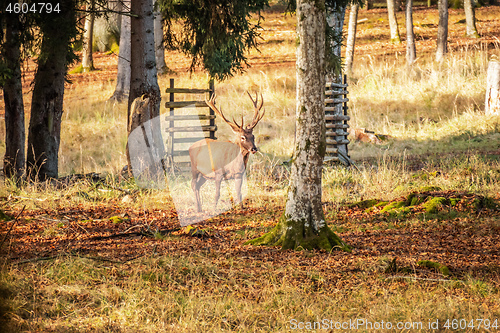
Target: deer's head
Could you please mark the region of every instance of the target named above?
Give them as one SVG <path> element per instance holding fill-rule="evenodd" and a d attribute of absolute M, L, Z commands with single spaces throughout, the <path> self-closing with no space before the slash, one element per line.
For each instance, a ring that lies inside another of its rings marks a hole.
<path fill-rule="evenodd" d="M 244 126 L 243 114 L 241 117 L 241 125 L 236 122 L 234 118 L 230 122 L 224 115 L 215 105 L 215 99 L 216 97 L 214 93 L 210 99 L 206 101 L 207 105 L 229 125 L 235 134 L 235 143 L 239 145 L 242 151 L 242 152 L 247 151 L 253 154 L 259 151 L 255 145 L 255 139 L 253 133 L 254 128 L 262 118 L 265 113 L 265 109 L 261 114 L 260 111 L 263 106 L 263 99 L 261 94 L 260 100 L 260 104 L 259 102 L 257 93 L 255 99 L 247 92 L 254 106 L 254 114 L 251 124 Z"/>

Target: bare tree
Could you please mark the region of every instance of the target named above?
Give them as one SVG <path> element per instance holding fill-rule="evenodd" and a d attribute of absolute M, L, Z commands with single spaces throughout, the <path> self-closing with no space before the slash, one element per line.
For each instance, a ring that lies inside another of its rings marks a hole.
<path fill-rule="evenodd" d="M 437 37 L 436 62 L 441 62 L 444 58 L 447 52 L 448 22 L 448 0 L 439 0 L 438 3 L 439 19 Z"/>
<path fill-rule="evenodd" d="M 416 49 L 414 33 L 413 28 L 413 20 L 412 16 L 413 12 L 413 0 L 406 0 L 406 11 L 405 15 L 406 19 L 406 55 L 408 67 L 412 67 L 416 59 Z"/>
<path fill-rule="evenodd" d="M 117 79 L 115 90 L 111 98 L 110 99 L 120 102 L 124 101 L 128 96 L 130 89 L 131 65 L 130 67 L 131 59 L 131 19 L 130 15 L 122 15 L 121 24 L 120 41 L 120 45 L 118 58 Z M 130 11 L 130 0 L 123 0 L 123 11 L 125 12 Z"/>
<path fill-rule="evenodd" d="M 352 70 L 354 57 L 355 45 L 357 25 L 357 21 L 359 6 L 358 2 L 350 5 L 350 11 L 348 29 L 348 33 L 346 45 L 346 53 L 345 60 L 346 58 L 345 67 L 347 74 L 352 74 Z"/>
<path fill-rule="evenodd" d="M 476 26 L 475 11 L 474 6 L 474 0 L 464 0 L 464 8 L 466 19 L 466 33 L 467 37 L 472 38 L 478 38 L 480 37 Z"/>
<path fill-rule="evenodd" d="M 328 250 L 347 247 L 331 230 L 326 223 L 322 205 L 322 169 L 326 146 L 324 111 L 325 63 L 325 0 L 297 0 L 297 33 L 299 41 L 297 52 L 297 79 L 296 142 L 291 170 L 291 176 L 285 212 L 275 228 L 261 237 L 248 242 L 257 245 L 281 245 L 283 249 L 307 249 L 322 248 Z"/>
<path fill-rule="evenodd" d="M 387 0 L 387 6 L 388 14 L 390 29 L 391 43 L 397 43 L 397 44 L 401 43 L 400 35 L 399 32 L 397 19 L 395 11 L 396 5 L 396 1 L 394 0 Z"/>
<path fill-rule="evenodd" d="M 496 61 L 490 61 L 488 65 L 487 74 L 487 83 L 485 103 L 485 113 L 488 115 L 500 115 L 500 62 Z"/>
<path fill-rule="evenodd" d="M 21 24 L 19 20 L 19 15 L 6 15 L 6 21 L 5 34 L 4 38 L 0 39 L 1 47 L 1 57 L 6 67 L 10 70 L 11 74 L 3 83 L 3 90 L 5 106 L 5 122 L 6 132 L 5 141 L 6 149 L 4 157 L 4 173 L 5 177 L 9 178 L 13 177 L 19 180 L 24 175 L 25 161 L 25 138 L 24 109 L 22 89 L 21 70 L 21 55 L 20 51 L 21 43 L 20 37 L 21 31 Z"/>
<path fill-rule="evenodd" d="M 87 15 L 85 18 L 85 29 L 83 37 L 82 62 L 83 72 L 88 72 L 94 70 L 93 55 L 93 31 L 95 15 L 94 11 L 95 5 L 95 1 L 91 0 L 89 5 L 87 3 Z"/>

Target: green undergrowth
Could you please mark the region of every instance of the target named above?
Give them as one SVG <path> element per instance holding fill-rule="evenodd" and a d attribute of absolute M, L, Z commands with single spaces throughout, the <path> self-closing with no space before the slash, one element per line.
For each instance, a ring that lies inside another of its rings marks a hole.
<path fill-rule="evenodd" d="M 363 200 L 349 205 L 348 207 L 362 209 L 366 213 L 382 214 L 392 218 L 402 218 L 407 217 L 413 214 L 441 219 L 454 217 L 461 213 L 477 213 L 483 210 L 498 210 L 499 206 L 497 200 L 492 198 L 472 193 L 452 191 L 439 191 L 439 187 L 425 187 L 418 191 L 413 191 L 409 195 L 390 201 L 386 201 L 374 199 Z"/>

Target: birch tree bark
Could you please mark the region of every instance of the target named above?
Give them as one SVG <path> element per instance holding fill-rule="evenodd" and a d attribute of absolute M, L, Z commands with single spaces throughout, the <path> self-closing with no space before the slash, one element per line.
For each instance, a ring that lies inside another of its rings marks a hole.
<path fill-rule="evenodd" d="M 161 17 L 161 13 L 155 9 L 154 18 L 154 28 L 155 50 L 155 55 L 156 59 L 157 71 L 160 74 L 166 74 L 169 70 L 166 64 L 165 59 L 165 49 L 163 39 L 163 26 Z M 157 0 L 153 0 L 153 3 L 156 4 Z"/>
<path fill-rule="evenodd" d="M 485 113 L 488 115 L 500 115 L 500 62 L 494 61 L 490 61 L 488 65 L 487 76 L 487 84 L 485 104 Z"/>
<path fill-rule="evenodd" d="M 297 32 L 299 43 L 297 50 L 296 74 L 297 78 L 296 143 L 291 170 L 291 176 L 285 211 L 276 227 L 268 233 L 247 243 L 258 245 L 281 245 L 283 249 L 312 249 L 319 248 L 329 250 L 337 247 L 347 249 L 346 245 L 334 234 L 326 224 L 321 201 L 322 191 L 321 183 L 323 160 L 326 149 L 324 110 L 325 66 L 325 19 L 324 0 L 297 0 Z"/>
<path fill-rule="evenodd" d="M 4 157 L 4 174 L 6 178 L 14 178 L 19 181 L 24 175 L 25 165 L 25 123 L 23 97 L 22 91 L 20 41 L 20 28 L 19 15 L 6 15 L 6 21 L 5 40 L 2 46 L 1 54 L 7 68 L 11 69 L 11 76 L 5 80 L 3 87 L 4 100 L 5 104 L 5 124 L 6 130 L 5 141 L 6 149 Z"/>
<path fill-rule="evenodd" d="M 466 33 L 467 37 L 472 38 L 478 38 L 480 37 L 476 26 L 475 11 L 474 6 L 474 0 L 464 0 L 464 8 L 466 19 Z"/>
<path fill-rule="evenodd" d="M 396 5 L 396 1 L 394 0 L 387 0 L 387 6 L 388 14 L 390 29 L 390 33 L 391 43 L 401 44 L 401 41 L 398 26 L 398 24 L 395 9 Z"/>
<path fill-rule="evenodd" d="M 439 0 L 438 3 L 439 19 L 437 37 L 436 62 L 440 62 L 443 61 L 447 51 L 448 24 L 448 0 Z"/>
<path fill-rule="evenodd" d="M 406 0 L 406 10 L 405 14 L 406 20 L 406 55 L 407 63 L 408 67 L 412 67 L 416 59 L 416 50 L 414 33 L 413 26 L 413 20 L 412 16 L 413 10 L 413 0 Z"/>
<path fill-rule="evenodd" d="M 131 17 L 128 15 L 122 15 L 121 24 L 119 52 L 118 58 L 117 79 L 115 90 L 111 98 L 109 99 L 119 102 L 124 101 L 128 96 L 130 89 L 131 65 Z M 130 11 L 130 0 L 123 0 L 123 11 Z"/>
<path fill-rule="evenodd" d="M 346 72 L 350 75 L 352 74 L 352 70 L 354 57 L 355 45 L 357 25 L 357 20 L 359 8 L 359 4 L 356 3 L 351 5 L 350 9 L 348 29 L 348 32 L 346 44 L 346 57 L 345 55 L 346 60 L 345 64 Z"/>

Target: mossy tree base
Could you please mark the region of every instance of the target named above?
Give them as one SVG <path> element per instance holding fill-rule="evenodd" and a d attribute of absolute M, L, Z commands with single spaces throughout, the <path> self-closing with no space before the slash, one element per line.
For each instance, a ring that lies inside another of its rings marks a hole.
<path fill-rule="evenodd" d="M 294 220 L 287 218 L 286 214 L 283 214 L 278 223 L 272 230 L 260 237 L 246 242 L 245 244 L 256 245 L 281 246 L 283 250 L 291 249 L 294 250 L 305 250 L 322 249 L 327 251 L 331 251 L 336 249 L 351 252 L 350 247 L 339 238 L 326 224 L 317 232 L 314 231 L 312 225 L 308 221 Z"/>

